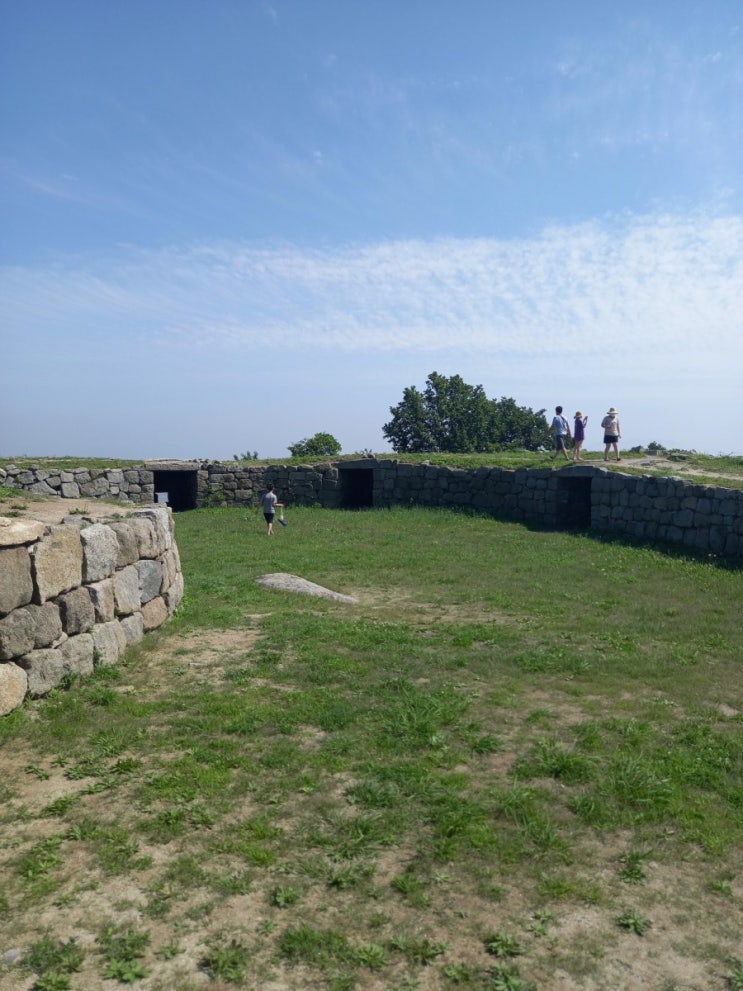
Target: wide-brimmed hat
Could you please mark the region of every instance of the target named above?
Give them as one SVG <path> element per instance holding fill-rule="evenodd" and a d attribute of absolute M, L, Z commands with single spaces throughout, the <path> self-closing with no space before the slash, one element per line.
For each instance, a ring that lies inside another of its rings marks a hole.
<path fill-rule="evenodd" d="M 583 415 L 581 411 L 576 411 L 575 415 L 574 413 L 575 418 L 581 418 Z"/>
<path fill-rule="evenodd" d="M 618 412 L 616 408 L 612 407 L 611 406 L 607 413 L 607 415 L 616 415 Z"/>

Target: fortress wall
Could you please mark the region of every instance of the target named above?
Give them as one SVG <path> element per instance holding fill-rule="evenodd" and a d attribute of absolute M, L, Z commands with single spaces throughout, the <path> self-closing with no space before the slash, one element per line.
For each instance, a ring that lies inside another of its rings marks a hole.
<path fill-rule="evenodd" d="M 676 477 L 639 476 L 589 465 L 515 470 L 485 466 L 473 469 L 409 463 L 396 459 L 361 458 L 355 461 L 326 462 L 312 465 L 246 465 L 242 463 L 196 462 L 181 463 L 197 477 L 195 506 L 255 506 L 267 484 L 273 483 L 282 501 L 289 505 L 356 508 L 351 476 L 369 478 L 367 506 L 378 508 L 411 505 L 473 510 L 504 519 L 549 528 L 573 527 L 642 539 L 664 541 L 731 558 L 743 558 L 743 490 L 700 484 Z M 90 497 L 152 502 L 154 473 L 149 465 L 142 468 L 92 473 L 86 482 L 84 469 L 58 474 L 29 469 L 0 469 L 0 483 L 31 491 L 68 496 L 77 491 Z M 69 490 L 65 475 L 76 478 L 76 488 Z"/>
<path fill-rule="evenodd" d="M 40 495 L 68 498 L 101 498 L 135 504 L 151 504 L 155 500 L 154 477 L 153 472 L 145 467 L 102 469 L 75 468 L 67 471 L 46 469 L 32 466 L 24 468 L 9 465 L 0 469 L 0 484 Z"/>
<path fill-rule="evenodd" d="M 177 609 L 183 597 L 183 579 L 171 512 L 166 506 L 133 511 L 130 516 L 92 523 L 80 517 L 68 517 L 59 525 L 48 525 L 35 519 L 0 517 L 0 716 L 18 707 L 27 695 L 38 698 L 57 686 L 69 675 L 89 675 L 96 665 L 115 665 L 128 646 L 141 642 L 145 633 L 162 625 Z"/>

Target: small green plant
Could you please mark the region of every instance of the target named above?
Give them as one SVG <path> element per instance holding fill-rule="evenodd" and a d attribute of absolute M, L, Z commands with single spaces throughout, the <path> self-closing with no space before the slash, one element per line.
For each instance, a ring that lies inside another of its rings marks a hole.
<path fill-rule="evenodd" d="M 225 495 L 223 491 L 209 484 L 205 487 L 203 499 L 205 506 L 216 508 L 223 506 L 225 502 Z"/>
<path fill-rule="evenodd" d="M 425 890 L 425 885 L 422 880 L 411 873 L 405 873 L 394 878 L 390 885 L 407 900 L 410 904 L 420 907 L 424 907 L 429 904 L 430 898 L 428 894 Z"/>
<path fill-rule="evenodd" d="M 94 683 L 84 686 L 84 695 L 86 699 L 91 706 L 96 706 L 105 707 L 113 705 L 116 701 L 118 696 L 115 690 L 109 685 L 97 683 Z"/>
<path fill-rule="evenodd" d="M 33 991 L 71 991 L 72 987 L 71 979 L 69 974 L 56 971 L 49 971 L 38 978 L 33 985 Z"/>
<path fill-rule="evenodd" d="M 48 818 L 64 816 L 71 807 L 79 801 L 79 796 L 75 795 L 61 796 L 54 800 L 41 810 L 41 815 Z"/>
<path fill-rule="evenodd" d="M 469 984 L 473 979 L 473 971 L 466 964 L 451 964 L 443 967 L 442 972 L 449 982 L 455 984 Z"/>
<path fill-rule="evenodd" d="M 144 870 L 151 864 L 151 857 L 147 856 L 136 857 L 139 848 L 137 842 L 131 838 L 126 830 L 118 826 L 102 827 L 97 830 L 95 838 L 95 849 L 100 865 L 106 873 L 111 875 L 120 874 L 133 870 Z"/>
<path fill-rule="evenodd" d="M 548 909 L 539 909 L 532 914 L 532 922 L 528 928 L 535 936 L 540 937 L 547 933 L 549 923 L 554 920 L 553 913 Z"/>
<path fill-rule="evenodd" d="M 33 987 L 39 991 L 68 991 L 71 987 L 70 974 L 81 971 L 85 955 L 83 950 L 77 943 L 74 937 L 64 942 L 58 941 L 49 936 L 45 936 L 30 947 L 25 959 L 26 965 L 39 975 Z"/>
<path fill-rule="evenodd" d="M 710 882 L 708 886 L 710 891 L 728 898 L 733 897 L 733 888 L 732 881 L 728 877 Z"/>
<path fill-rule="evenodd" d="M 506 958 L 519 955 L 523 952 L 516 938 L 502 930 L 499 931 L 485 939 L 485 947 L 488 953 L 500 958 Z"/>
<path fill-rule="evenodd" d="M 102 972 L 104 978 L 116 980 L 121 983 L 132 984 L 144 978 L 148 975 L 148 969 L 138 960 L 121 960 L 115 959 L 107 962 L 104 967 Z"/>
<path fill-rule="evenodd" d="M 327 882 L 329 887 L 341 890 L 347 890 L 360 884 L 364 879 L 369 877 L 373 872 L 373 868 L 366 865 L 361 865 L 353 864 L 332 872 L 329 877 Z"/>
<path fill-rule="evenodd" d="M 25 773 L 35 776 L 38 780 L 47 780 L 51 777 L 50 773 L 46 771 L 37 764 L 29 764 L 24 767 Z"/>
<path fill-rule="evenodd" d="M 309 965 L 324 967 L 345 962 L 353 957 L 345 935 L 332 930 L 316 930 L 304 925 L 295 929 L 287 929 L 281 935 L 278 941 L 279 952 L 287 960 L 293 963 L 303 963 Z"/>
<path fill-rule="evenodd" d="M 646 880 L 646 876 L 643 865 L 644 854 L 637 851 L 630 851 L 619 858 L 622 865 L 618 873 L 620 879 L 629 884 L 643 884 Z"/>
<path fill-rule="evenodd" d="M 355 952 L 355 959 L 358 964 L 371 970 L 379 970 L 386 964 L 386 954 L 384 948 L 377 944 L 368 944 L 358 948 Z"/>
<path fill-rule="evenodd" d="M 75 841 L 87 841 L 92 839 L 96 836 L 99 827 L 93 820 L 86 818 L 79 822 L 72 824 L 66 834 L 66 838 Z"/>
<path fill-rule="evenodd" d="M 215 980 L 219 979 L 233 983 L 241 982 L 246 970 L 249 959 L 249 953 L 246 947 L 232 939 L 229 944 L 213 948 L 202 958 L 201 966 Z"/>
<path fill-rule="evenodd" d="M 169 960 L 173 959 L 178 955 L 183 952 L 179 945 L 174 943 L 167 944 L 159 948 L 156 955 L 164 960 Z"/>
<path fill-rule="evenodd" d="M 294 888 L 290 886 L 278 886 L 271 891 L 270 898 L 271 904 L 279 908 L 285 908 L 296 903 L 299 897 L 299 892 Z"/>
<path fill-rule="evenodd" d="M 527 981 L 521 977 L 519 969 L 515 965 L 507 964 L 499 964 L 490 970 L 488 975 L 489 981 L 487 987 L 493 991 L 528 991 L 529 985 Z"/>
<path fill-rule="evenodd" d="M 124 929 L 120 929 L 113 926 L 106 926 L 101 932 L 96 940 L 101 952 L 108 962 L 117 961 L 129 963 L 144 956 L 145 951 L 150 944 L 150 934 L 145 930 L 138 930 L 131 927 Z"/>
<path fill-rule="evenodd" d="M 644 936 L 652 924 L 650 920 L 641 916 L 634 910 L 627 910 L 617 918 L 617 924 L 624 929 L 639 936 Z"/>
<path fill-rule="evenodd" d="M 403 954 L 409 962 L 425 966 L 430 964 L 439 956 L 443 955 L 448 950 L 448 945 L 444 942 L 434 942 L 426 938 L 416 939 L 401 935 L 392 936 L 389 944 L 390 948 Z"/>
<path fill-rule="evenodd" d="M 502 738 L 492 734 L 484 734 L 474 737 L 471 741 L 470 745 L 473 753 L 479 755 L 488 755 L 497 753 L 503 750 L 504 744 Z"/>
<path fill-rule="evenodd" d="M 743 991 L 743 962 L 737 958 L 733 958 L 730 962 L 732 968 L 726 976 L 726 981 L 730 991 Z"/>
<path fill-rule="evenodd" d="M 19 859 L 18 868 L 19 873 L 24 879 L 32 881 L 51 872 L 62 864 L 62 858 L 60 852 L 62 836 L 54 836 L 38 842 Z"/>

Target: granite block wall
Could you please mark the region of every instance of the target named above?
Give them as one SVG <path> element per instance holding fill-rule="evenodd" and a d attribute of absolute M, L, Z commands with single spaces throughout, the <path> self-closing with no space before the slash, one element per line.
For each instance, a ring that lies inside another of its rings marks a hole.
<path fill-rule="evenodd" d="M 176 611 L 183 597 L 183 579 L 172 514 L 167 506 L 136 510 L 130 516 L 94 523 L 82 517 L 68 517 L 59 525 L 49 525 L 34 519 L 0 517 L 0 716 L 18 707 L 27 695 L 38 698 L 60 684 L 68 674 L 90 675 L 96 664 L 115 665 L 127 647 L 141 641 L 145 633 L 160 626 Z"/>

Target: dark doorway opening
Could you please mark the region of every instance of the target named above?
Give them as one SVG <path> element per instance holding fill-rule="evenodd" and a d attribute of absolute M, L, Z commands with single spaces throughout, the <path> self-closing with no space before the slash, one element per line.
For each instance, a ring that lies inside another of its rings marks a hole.
<path fill-rule="evenodd" d="M 373 469 L 361 469 L 341 469 L 340 473 L 341 491 L 341 507 L 347 509 L 373 508 Z"/>
<path fill-rule="evenodd" d="M 164 470 L 153 472 L 156 501 L 165 501 L 174 512 L 195 509 L 197 505 L 197 472 L 193 470 Z M 162 499 L 163 494 L 166 498 Z"/>
<path fill-rule="evenodd" d="M 564 474 L 557 477 L 557 525 L 559 529 L 590 530 L 591 522 L 591 477 L 577 477 Z"/>

